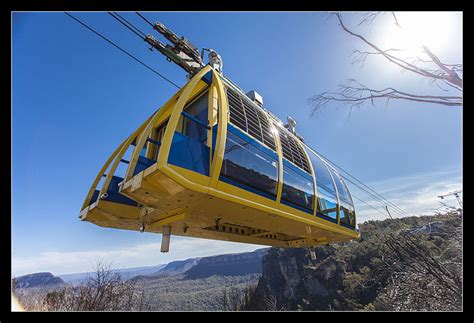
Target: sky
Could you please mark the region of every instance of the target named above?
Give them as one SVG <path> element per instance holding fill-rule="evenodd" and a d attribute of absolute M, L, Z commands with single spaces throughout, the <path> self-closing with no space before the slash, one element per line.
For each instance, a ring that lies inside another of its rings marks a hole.
<path fill-rule="evenodd" d="M 55 275 L 89 271 L 99 259 L 109 261 L 122 268 L 156 265 L 180 259 L 254 250 L 262 246 L 192 238 L 172 237 L 170 253 L 160 254 L 161 235 L 103 228 L 78 220 L 81 205 L 95 176 L 112 151 L 151 114 L 178 90 L 61 12 L 14 12 L 12 16 L 12 258 L 12 276 L 48 270 Z M 263 96 L 264 105 L 283 121 L 290 114 L 297 122 L 297 132 L 305 138 L 305 142 L 410 214 L 425 214 L 440 206 L 437 196 L 462 188 L 462 108 L 402 101 L 369 105 L 352 111 L 332 105 L 312 116 L 308 99 L 318 93 L 337 90 L 339 84 L 352 77 L 376 89 L 391 86 L 407 91 L 422 93 L 440 93 L 423 79 L 400 71 L 377 57 L 370 57 L 363 66 L 352 63 L 352 49 L 364 48 L 360 41 L 343 32 L 336 22 L 320 12 L 217 12 L 143 12 L 149 20 L 162 22 L 179 35 L 183 35 L 199 48 L 213 48 L 223 57 L 224 73 L 246 91 L 254 89 Z M 74 15 L 179 85 L 186 84 L 185 72 L 156 52 L 149 51 L 146 43 L 121 25 L 105 12 L 73 12 Z M 404 13 L 400 13 L 400 22 L 415 31 L 408 34 L 424 37 L 444 62 L 462 63 L 462 12 L 435 13 L 444 23 L 440 25 L 434 17 L 417 13 L 403 21 Z M 362 13 L 343 13 L 344 22 L 380 43 L 398 39 L 394 30 L 381 27 L 391 22 L 388 14 L 376 19 L 372 27 L 358 26 Z M 358 222 L 384 218 L 380 205 L 354 187 L 350 187 L 352 193 L 377 207 L 378 212 L 355 200 Z M 124 12 L 123 16 L 143 31 L 165 41 L 133 12 Z M 436 38 L 432 33 L 421 26 L 436 26 Z M 456 200 L 450 196 L 445 202 L 456 207 Z M 415 22 L 423 15 L 423 25 Z"/>

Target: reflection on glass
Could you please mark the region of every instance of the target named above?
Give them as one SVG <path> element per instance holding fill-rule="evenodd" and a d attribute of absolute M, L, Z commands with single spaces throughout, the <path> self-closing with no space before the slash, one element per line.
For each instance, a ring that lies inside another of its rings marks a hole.
<path fill-rule="evenodd" d="M 355 227 L 355 212 L 352 199 L 350 195 L 347 187 L 341 177 L 331 168 L 331 172 L 336 183 L 338 191 L 340 203 L 340 222 L 351 227 Z"/>
<path fill-rule="evenodd" d="M 258 144 L 253 143 L 249 137 L 248 141 L 243 139 L 229 131 L 228 132 L 223 163 L 221 171 L 221 176 L 243 184 L 251 188 L 271 195 L 276 196 L 278 172 L 278 155 L 272 156 L 268 154 L 262 149 L 258 148 Z"/>
<path fill-rule="evenodd" d="M 312 177 L 308 174 L 298 170 L 298 171 L 287 165 L 285 160 L 284 164 L 283 175 L 283 181 L 282 200 L 283 200 L 312 211 L 313 210 L 313 206 L 314 186 Z"/>
<path fill-rule="evenodd" d="M 355 213 L 354 208 L 352 205 L 348 204 L 345 202 L 341 201 L 340 206 L 340 223 L 345 224 L 351 227 L 355 227 Z"/>
<path fill-rule="evenodd" d="M 336 190 L 330 174 L 324 162 L 316 155 L 311 151 L 307 152 L 310 157 L 313 167 L 315 173 L 317 189 L 318 204 L 317 205 L 317 214 L 325 216 L 337 221 L 337 199 Z"/>

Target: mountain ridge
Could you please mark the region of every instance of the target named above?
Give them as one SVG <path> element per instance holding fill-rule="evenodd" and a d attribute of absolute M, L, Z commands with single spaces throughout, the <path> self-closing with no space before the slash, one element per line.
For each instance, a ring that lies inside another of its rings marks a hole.
<path fill-rule="evenodd" d="M 21 276 L 15 278 L 15 288 L 27 288 L 46 287 L 44 286 L 52 287 L 56 287 L 66 285 L 66 282 L 62 279 L 60 277 L 56 276 L 49 272 L 37 272 L 39 273 L 34 273 Z"/>
<path fill-rule="evenodd" d="M 138 280 L 155 279 L 156 277 L 165 276 L 183 275 L 184 279 L 188 279 L 205 278 L 214 275 L 228 275 L 233 276 L 250 274 L 255 273 L 261 273 L 261 260 L 263 256 L 270 248 L 261 248 L 250 252 L 222 254 L 204 257 L 189 258 L 182 260 L 172 261 L 168 263 L 159 265 L 114 269 L 111 270 L 120 274 L 124 280 Z M 16 277 L 15 279 L 22 282 L 19 288 L 28 288 L 33 286 L 38 287 L 53 285 L 66 285 L 64 284 L 78 285 L 95 272 L 82 272 L 69 274 L 55 275 L 41 272 L 39 273 L 33 273 Z M 48 281 L 54 281 L 57 283 L 51 283 Z M 40 283 L 43 279 L 45 283 Z M 49 274 L 47 277 L 43 274 Z M 37 275 L 37 279 L 33 281 Z"/>

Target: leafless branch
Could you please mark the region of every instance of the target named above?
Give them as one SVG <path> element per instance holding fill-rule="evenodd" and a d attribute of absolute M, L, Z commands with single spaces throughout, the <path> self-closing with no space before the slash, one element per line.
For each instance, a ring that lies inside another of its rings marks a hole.
<path fill-rule="evenodd" d="M 352 107 L 350 108 L 359 107 L 368 101 L 373 105 L 375 105 L 375 100 L 382 99 L 386 99 L 386 105 L 392 99 L 412 101 L 427 103 L 434 103 L 449 106 L 462 106 L 462 97 L 458 96 L 447 96 L 425 95 L 421 95 L 404 92 L 390 87 L 388 88 L 378 90 L 369 88 L 353 79 L 349 79 L 347 83 L 340 85 L 339 92 L 324 92 L 310 98 L 309 101 L 313 108 L 313 114 L 331 102 L 336 102 L 345 105 Z"/>
<path fill-rule="evenodd" d="M 386 58 L 390 62 L 404 69 L 425 77 L 443 79 L 456 85 L 462 88 L 462 80 L 458 77 L 453 76 L 451 72 L 447 73 L 448 74 L 437 75 L 411 64 L 405 60 L 401 58 L 392 55 L 387 51 L 380 48 L 371 42 L 361 35 L 349 30 L 343 22 L 342 17 L 340 13 L 333 13 L 337 18 L 342 29 L 346 32 L 355 37 L 360 39 L 367 45 L 375 50 L 379 54 Z M 433 61 L 437 65 L 441 67 L 442 65 L 445 72 L 444 66 L 434 54 L 425 47 L 424 46 L 424 51 Z"/>
<path fill-rule="evenodd" d="M 369 56 L 379 55 L 383 57 L 390 63 L 400 67 L 402 71 L 406 71 L 428 79 L 430 86 L 436 85 L 438 89 L 444 92 L 448 92 L 447 88 L 441 87 L 446 84 L 451 90 L 455 90 L 461 92 L 463 88 L 462 79 L 459 73 L 462 73 L 462 64 L 445 64 L 431 51 L 427 47 L 423 47 L 423 52 L 427 57 L 427 59 L 417 57 L 410 62 L 407 58 L 403 58 L 397 53 L 402 53 L 404 49 L 396 48 L 382 49 L 362 35 L 351 30 L 344 24 L 341 13 L 334 12 L 329 15 L 337 18 L 339 24 L 344 31 L 352 36 L 359 39 L 373 50 L 366 50 L 354 49 L 352 53 L 353 57 L 352 64 L 358 63 L 363 64 Z M 384 89 L 376 89 L 361 85 L 355 80 L 351 79 L 339 87 L 339 92 L 326 92 L 316 95 L 309 99 L 309 102 L 312 106 L 312 116 L 330 102 L 334 102 L 352 109 L 360 107 L 364 104 L 369 102 L 374 106 L 377 99 L 384 99 L 386 107 L 392 98 L 393 99 L 436 104 L 447 106 L 462 106 L 462 95 L 424 95 L 406 92 L 389 87 Z M 357 26 L 372 24 L 377 17 L 386 12 L 369 12 L 365 16 Z M 397 17 L 392 11 L 395 24 L 400 27 Z M 431 66 L 420 66 L 420 63 L 427 64 L 431 64 Z"/>
<path fill-rule="evenodd" d="M 365 15 L 361 21 L 358 25 L 358 26 L 367 25 L 371 25 L 373 24 L 375 19 L 382 14 L 384 15 L 388 12 L 370 12 L 366 14 Z M 390 12 L 394 20 L 395 26 L 396 24 L 399 28 L 400 26 L 398 20 L 395 13 L 394 12 Z"/>

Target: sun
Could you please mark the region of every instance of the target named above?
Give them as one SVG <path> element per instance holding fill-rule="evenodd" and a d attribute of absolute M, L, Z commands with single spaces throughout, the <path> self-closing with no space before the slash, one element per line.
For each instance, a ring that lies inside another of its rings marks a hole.
<path fill-rule="evenodd" d="M 394 48 L 403 50 L 405 55 L 415 57 L 422 55 L 422 50 L 423 46 L 428 47 L 432 52 L 443 53 L 452 43 L 453 35 L 456 31 L 456 25 L 459 21 L 459 16 L 452 12 L 396 12 L 395 15 L 399 25 L 394 24 L 393 16 L 386 15 L 387 23 L 382 31 L 378 34 L 380 38 L 380 42 L 384 49 Z"/>

